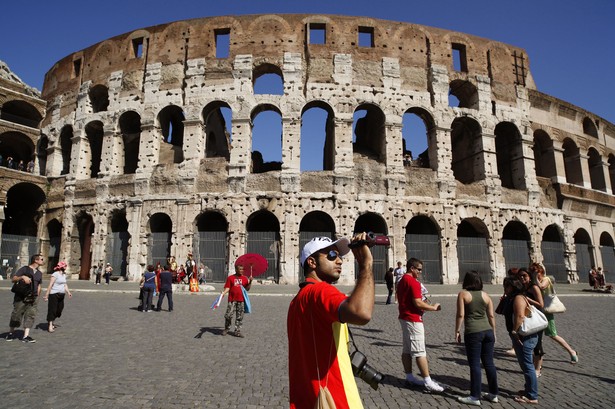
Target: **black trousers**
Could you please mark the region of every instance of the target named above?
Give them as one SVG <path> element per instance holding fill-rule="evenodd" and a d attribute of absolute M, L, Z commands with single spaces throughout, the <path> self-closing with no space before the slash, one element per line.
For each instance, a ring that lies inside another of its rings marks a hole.
<path fill-rule="evenodd" d="M 47 321 L 53 321 L 58 318 L 60 318 L 64 308 L 64 303 L 65 293 L 55 293 L 49 295 L 48 300 L 48 306 Z"/>

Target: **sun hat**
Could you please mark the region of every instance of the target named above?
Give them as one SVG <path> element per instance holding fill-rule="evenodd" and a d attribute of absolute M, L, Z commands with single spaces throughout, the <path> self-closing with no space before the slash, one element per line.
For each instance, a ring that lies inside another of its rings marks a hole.
<path fill-rule="evenodd" d="M 315 237 L 305 244 L 302 251 L 300 255 L 300 262 L 302 267 L 303 267 L 306 259 L 315 253 L 321 250 L 332 246 L 336 246 L 340 252 L 340 256 L 345 256 L 350 250 L 349 246 L 350 240 L 344 237 L 334 241 L 328 237 Z"/>

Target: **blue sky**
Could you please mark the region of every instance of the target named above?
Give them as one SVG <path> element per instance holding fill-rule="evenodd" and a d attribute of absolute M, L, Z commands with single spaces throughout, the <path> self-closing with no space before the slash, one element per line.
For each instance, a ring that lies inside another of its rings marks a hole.
<path fill-rule="evenodd" d="M 35 0 L 30 2 L 8 1 L 1 6 L 2 18 L 0 25 L 0 58 L 25 82 L 41 90 L 44 75 L 54 63 L 67 55 L 113 36 L 141 28 L 178 20 L 221 15 L 276 13 L 311 13 L 365 16 L 412 23 L 458 31 L 503 42 L 524 48 L 528 52 L 531 70 L 538 90 L 583 108 L 615 124 L 615 0 L 517 0 L 513 1 L 483 0 L 421 0 L 356 0 L 352 1 L 234 0 L 218 1 L 196 0 L 108 0 L 96 3 L 72 0 Z"/>

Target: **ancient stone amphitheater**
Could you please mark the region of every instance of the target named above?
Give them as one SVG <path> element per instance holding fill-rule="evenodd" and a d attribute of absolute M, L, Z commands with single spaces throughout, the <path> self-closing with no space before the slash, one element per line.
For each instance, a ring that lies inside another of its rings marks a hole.
<path fill-rule="evenodd" d="M 374 247 L 376 276 L 381 279 L 387 268 L 414 255 L 425 261 L 425 282 L 456 283 L 466 270 L 477 269 L 487 282 L 500 282 L 509 268 L 541 260 L 560 283 L 585 280 L 592 264 L 614 270 L 615 125 L 581 108 L 538 91 L 532 78 L 529 57 L 522 48 L 462 33 L 418 25 L 366 18 L 325 15 L 252 15 L 193 19 L 140 29 L 114 37 L 62 58 L 47 72 L 41 96 L 11 75 L 2 76 L 0 90 L 1 205 L 3 270 L 26 262 L 28 254 L 40 249 L 51 265 L 59 259 L 67 260 L 74 278 L 89 279 L 94 264 L 111 262 L 115 275 L 136 281 L 147 264 L 162 262 L 172 254 L 182 263 L 190 251 L 201 265 L 208 281 L 223 281 L 237 256 L 253 251 L 267 257 L 269 268 L 259 279 L 286 284 L 302 280 L 298 259 L 301 244 L 316 234 L 338 236 L 364 230 L 391 236 L 391 247 Z M 6 168 L 7 156 L 27 162 L 34 157 L 34 172 Z M 258 138 L 272 152 L 257 150 L 256 131 L 262 114 L 273 119 L 274 126 L 261 129 Z M 344 264 L 343 283 L 351 283 L 356 274 L 352 255 Z M 319 166 L 306 170 L 307 158 Z"/>

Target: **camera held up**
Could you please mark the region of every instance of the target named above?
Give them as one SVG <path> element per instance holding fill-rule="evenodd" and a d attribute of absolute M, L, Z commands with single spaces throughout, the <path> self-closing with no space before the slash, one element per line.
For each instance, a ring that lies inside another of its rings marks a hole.
<path fill-rule="evenodd" d="M 388 236 L 384 235 L 378 235 L 372 232 L 367 232 L 367 238 L 368 239 L 350 243 L 349 248 L 356 248 L 366 244 L 370 247 L 377 246 L 390 246 L 390 240 Z"/>

